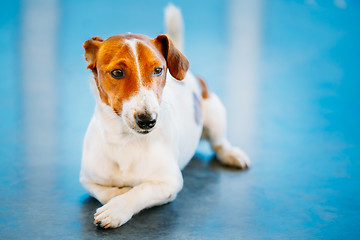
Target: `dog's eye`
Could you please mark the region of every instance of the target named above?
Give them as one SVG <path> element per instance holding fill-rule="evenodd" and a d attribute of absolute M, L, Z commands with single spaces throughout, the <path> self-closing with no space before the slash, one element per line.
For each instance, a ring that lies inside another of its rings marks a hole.
<path fill-rule="evenodd" d="M 154 71 L 154 75 L 156 76 L 160 76 L 162 73 L 163 69 L 159 67 L 160 68 L 155 68 Z"/>
<path fill-rule="evenodd" d="M 110 73 L 112 77 L 116 79 L 120 79 L 124 77 L 124 75 L 125 75 L 123 70 L 119 69 L 116 69 L 110 72 Z"/>

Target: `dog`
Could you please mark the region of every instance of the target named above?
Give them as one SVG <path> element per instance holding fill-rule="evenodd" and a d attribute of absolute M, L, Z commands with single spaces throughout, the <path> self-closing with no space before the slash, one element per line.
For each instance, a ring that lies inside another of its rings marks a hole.
<path fill-rule="evenodd" d="M 189 60 L 182 54 L 183 22 L 180 9 L 170 4 L 165 10 L 165 20 L 168 35 L 162 34 L 153 39 L 144 35 L 128 33 L 112 36 L 105 40 L 99 37 L 94 37 L 84 42 L 85 58 L 93 75 L 92 85 L 96 101 L 95 109 L 84 139 L 80 177 L 80 181 L 84 188 L 103 205 L 94 213 L 94 223 L 101 228 L 116 228 L 128 222 L 133 215 L 146 208 L 167 203 L 173 201 L 183 186 L 183 179 L 181 171 L 193 157 L 201 137 L 208 140 L 218 159 L 223 164 L 243 169 L 250 167 L 250 161 L 247 155 L 240 149 L 231 145 L 226 137 L 226 113 L 223 105 L 217 96 L 209 91 L 204 81 L 189 72 Z"/>

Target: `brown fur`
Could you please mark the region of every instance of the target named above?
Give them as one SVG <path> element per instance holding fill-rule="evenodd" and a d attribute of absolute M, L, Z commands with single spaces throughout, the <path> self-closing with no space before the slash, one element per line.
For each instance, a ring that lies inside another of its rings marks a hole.
<path fill-rule="evenodd" d="M 197 76 L 197 78 L 201 87 L 202 93 L 202 98 L 205 99 L 209 98 L 210 96 L 209 90 L 208 89 L 206 83 L 201 77 Z"/>
<path fill-rule="evenodd" d="M 127 100 L 137 93 L 141 87 L 145 87 L 154 91 L 160 103 L 162 91 L 165 86 L 167 67 L 174 78 L 179 80 L 183 79 L 189 67 L 188 59 L 176 49 L 169 38 L 165 35 L 160 35 L 153 40 L 144 35 L 134 34 L 124 34 L 120 35 L 116 35 L 104 40 L 99 37 L 94 37 L 88 40 L 84 43 L 85 57 L 88 63 L 87 68 L 92 69 L 102 102 L 110 106 L 116 114 L 121 114 L 123 102 Z M 136 49 L 138 59 L 136 59 L 129 46 L 124 42 L 128 39 L 137 39 Z M 110 72 L 116 69 L 122 69 L 125 74 L 123 79 L 116 79 L 111 76 Z M 162 67 L 163 71 L 160 76 L 156 76 L 152 73 L 156 67 Z M 136 64 L 136 60 L 139 62 L 140 72 L 139 74 Z"/>
<path fill-rule="evenodd" d="M 186 73 L 189 68 L 189 62 L 187 59 L 180 51 L 175 48 L 172 42 L 168 36 L 164 34 L 162 34 L 157 36 L 154 40 L 155 43 L 163 54 L 168 64 L 169 70 L 172 76 L 177 79 L 182 81 L 185 77 Z"/>

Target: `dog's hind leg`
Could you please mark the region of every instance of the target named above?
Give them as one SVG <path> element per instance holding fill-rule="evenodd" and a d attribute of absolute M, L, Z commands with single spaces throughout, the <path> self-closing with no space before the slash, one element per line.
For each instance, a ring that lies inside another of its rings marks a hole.
<path fill-rule="evenodd" d="M 226 111 L 222 103 L 218 97 L 213 93 L 208 93 L 204 94 L 204 82 L 200 80 L 203 86 L 203 98 L 201 102 L 202 107 L 203 123 L 204 124 L 202 137 L 208 140 L 218 159 L 223 164 L 244 169 L 250 167 L 250 161 L 247 155 L 240 149 L 231 145 L 226 136 Z"/>

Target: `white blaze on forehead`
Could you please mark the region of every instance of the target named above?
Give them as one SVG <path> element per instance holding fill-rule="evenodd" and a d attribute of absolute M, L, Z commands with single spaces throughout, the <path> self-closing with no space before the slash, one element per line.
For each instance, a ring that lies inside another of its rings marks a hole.
<path fill-rule="evenodd" d="M 142 82 L 142 80 L 140 70 L 139 55 L 137 49 L 137 45 L 140 43 L 148 48 L 157 58 L 161 59 L 161 53 L 152 47 L 147 43 L 141 40 L 137 39 L 126 39 L 125 42 L 130 48 L 131 52 L 135 59 L 136 69 L 139 81 Z"/>
<path fill-rule="evenodd" d="M 135 63 L 137 71 L 138 79 L 141 81 L 140 67 L 139 64 L 137 50 L 136 45 L 137 47 L 138 41 L 137 39 L 127 39 L 126 41 L 125 39 L 125 43 L 130 47 L 130 49 L 132 52 L 135 59 Z"/>

